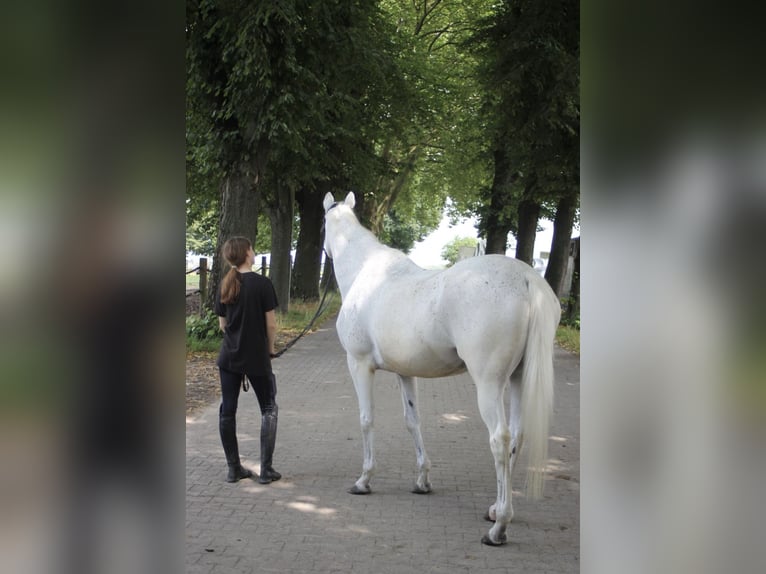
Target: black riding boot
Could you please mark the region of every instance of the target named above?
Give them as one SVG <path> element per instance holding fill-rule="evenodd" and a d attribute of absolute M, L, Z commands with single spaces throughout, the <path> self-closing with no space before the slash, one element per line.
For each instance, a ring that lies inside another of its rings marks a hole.
<path fill-rule="evenodd" d="M 245 478 L 249 478 L 253 476 L 251 471 L 241 466 L 238 450 L 238 444 L 236 434 L 236 418 L 232 415 L 219 415 L 219 429 L 222 443 L 228 466 L 227 482 L 236 482 L 241 479 Z"/>
<path fill-rule="evenodd" d="M 262 417 L 261 437 L 260 441 L 261 447 L 261 469 L 258 482 L 262 484 L 266 484 L 280 479 L 282 475 L 272 468 L 272 459 L 275 446 L 278 418 L 278 409 L 275 404 L 273 411 L 265 413 Z"/>

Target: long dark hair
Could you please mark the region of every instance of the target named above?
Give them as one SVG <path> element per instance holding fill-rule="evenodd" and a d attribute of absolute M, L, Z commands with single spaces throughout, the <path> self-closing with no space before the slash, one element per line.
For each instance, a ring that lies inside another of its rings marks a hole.
<path fill-rule="evenodd" d="M 224 277 L 221 284 L 221 302 L 227 304 L 236 302 L 240 289 L 240 279 L 237 267 L 244 263 L 251 245 L 250 240 L 245 237 L 238 236 L 228 239 L 224 244 L 222 250 L 222 254 L 224 258 L 231 267 Z"/>

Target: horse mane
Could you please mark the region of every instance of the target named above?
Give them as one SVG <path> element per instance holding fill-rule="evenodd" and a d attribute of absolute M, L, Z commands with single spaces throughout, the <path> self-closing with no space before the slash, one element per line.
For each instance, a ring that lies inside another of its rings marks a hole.
<path fill-rule="evenodd" d="M 386 251 L 392 256 L 398 258 L 408 258 L 405 254 L 399 250 L 383 244 L 377 236 L 373 232 L 362 225 L 353 210 L 348 209 L 351 216 L 348 220 L 344 218 L 343 223 L 349 230 L 349 235 L 353 237 L 354 241 L 360 242 L 364 245 L 371 245 Z"/>

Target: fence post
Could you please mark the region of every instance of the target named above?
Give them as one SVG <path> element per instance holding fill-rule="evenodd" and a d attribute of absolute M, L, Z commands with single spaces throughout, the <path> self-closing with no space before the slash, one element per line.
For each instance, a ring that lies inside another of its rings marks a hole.
<path fill-rule="evenodd" d="M 204 316 L 204 303 L 206 299 L 207 283 L 207 257 L 201 257 L 199 263 L 199 272 L 200 278 L 199 282 L 200 300 L 200 317 Z"/>
<path fill-rule="evenodd" d="M 267 264 L 266 261 L 266 256 L 262 256 L 261 274 L 264 276 L 268 275 L 267 274 L 266 269 Z"/>

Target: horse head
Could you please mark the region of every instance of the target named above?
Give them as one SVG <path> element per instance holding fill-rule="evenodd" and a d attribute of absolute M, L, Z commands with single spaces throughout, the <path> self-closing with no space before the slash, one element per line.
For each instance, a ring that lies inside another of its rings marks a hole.
<path fill-rule="evenodd" d="M 328 257 L 333 258 L 330 237 L 331 233 L 327 226 L 329 212 L 334 208 L 340 206 L 345 206 L 352 210 L 355 205 L 355 196 L 353 192 L 349 192 L 343 202 L 336 202 L 333 195 L 329 192 L 324 196 L 323 205 L 325 212 L 325 227 L 324 249 Z"/>

